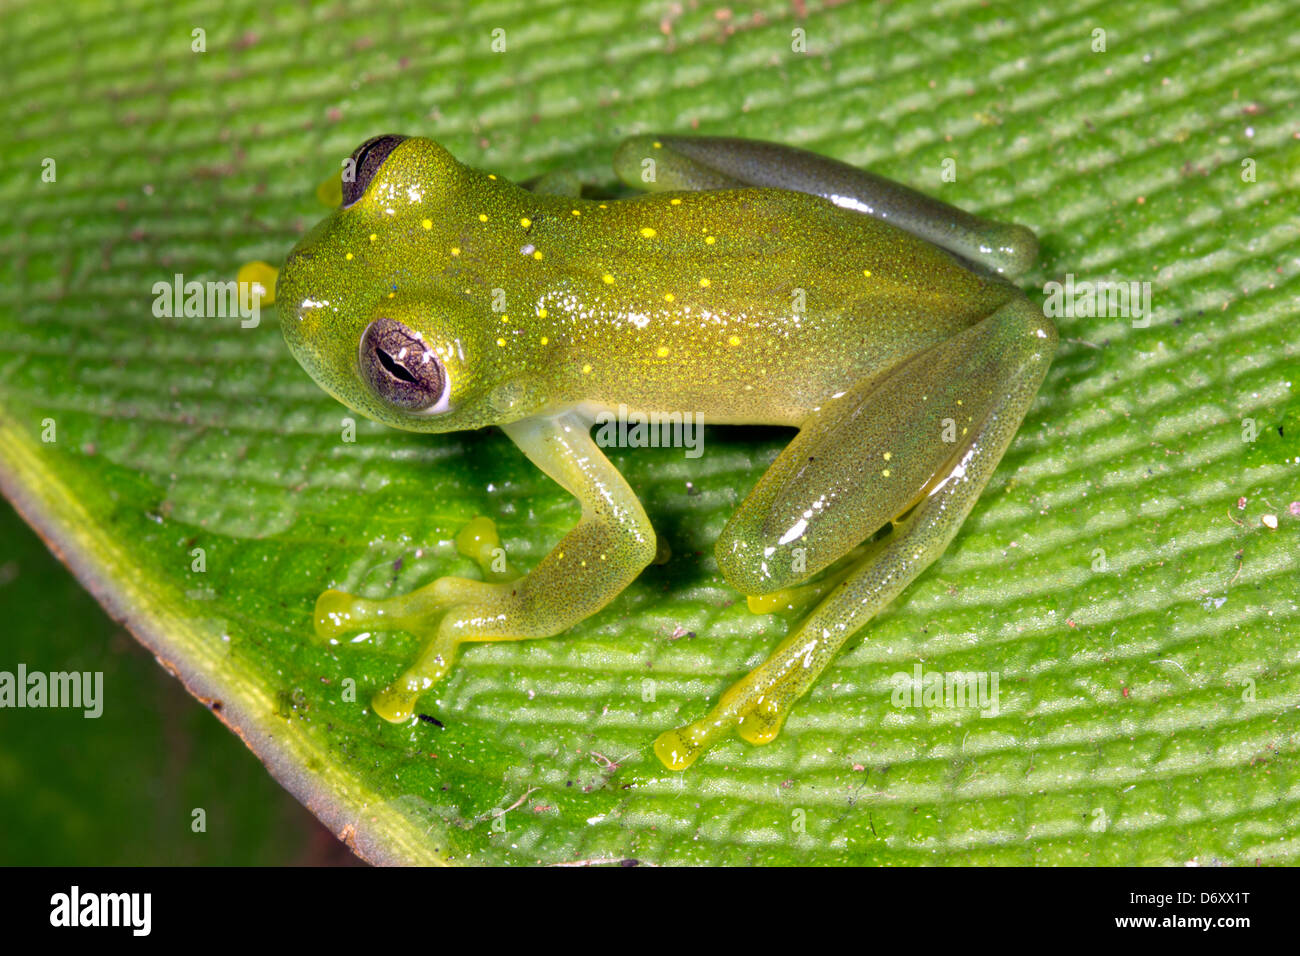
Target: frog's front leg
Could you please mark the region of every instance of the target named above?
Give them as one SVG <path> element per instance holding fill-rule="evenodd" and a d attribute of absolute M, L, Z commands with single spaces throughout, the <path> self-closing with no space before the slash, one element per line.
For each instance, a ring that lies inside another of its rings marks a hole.
<path fill-rule="evenodd" d="M 745 593 L 767 593 L 794 584 L 831 565 L 891 520 L 895 528 L 844 577 L 763 664 L 725 692 L 708 716 L 657 738 L 655 751 L 669 769 L 685 769 L 704 749 L 733 727 L 750 743 L 766 743 L 777 735 L 792 706 L 813 684 L 844 643 L 942 553 L 976 501 L 1019 426 L 1048 368 L 1057 340 L 1055 328 L 1019 294 L 982 322 L 833 400 L 803 426 L 729 522 L 716 546 L 717 561 L 727 579 Z"/>
<path fill-rule="evenodd" d="M 452 577 L 441 578 L 408 595 L 375 602 L 329 590 L 320 597 L 316 612 L 317 635 L 329 640 L 362 629 L 402 629 L 425 640 L 417 660 L 372 701 L 376 713 L 394 723 L 411 717 L 418 697 L 448 672 L 462 643 L 540 638 L 558 634 L 604 607 L 638 576 L 656 555 L 656 536 L 637 497 L 589 435 L 590 422 L 574 411 L 553 417 L 528 419 L 502 427 L 533 462 L 578 499 L 582 506 L 582 519 L 532 571 L 512 582 L 492 583 Z"/>

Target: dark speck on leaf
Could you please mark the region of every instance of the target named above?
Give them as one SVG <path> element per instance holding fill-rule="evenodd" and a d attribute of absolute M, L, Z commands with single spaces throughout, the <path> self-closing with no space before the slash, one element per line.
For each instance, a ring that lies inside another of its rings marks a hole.
<path fill-rule="evenodd" d="M 433 716 L 421 713 L 422 714 L 418 714 L 418 718 L 424 722 L 431 723 L 439 727 L 445 729 L 445 725 L 439 720 Z"/>

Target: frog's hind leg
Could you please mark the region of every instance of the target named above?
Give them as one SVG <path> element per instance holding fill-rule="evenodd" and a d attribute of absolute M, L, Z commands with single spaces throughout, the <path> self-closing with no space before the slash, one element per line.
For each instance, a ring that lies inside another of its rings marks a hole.
<path fill-rule="evenodd" d="M 1056 330 L 1029 301 L 1017 297 L 975 326 L 827 405 L 775 462 L 720 536 L 716 555 L 725 575 L 742 589 L 781 587 L 835 561 L 889 520 L 905 515 L 758 668 L 727 690 L 708 716 L 657 738 L 655 752 L 669 769 L 683 769 L 733 726 L 749 743 L 767 743 L 777 735 L 792 706 L 813 684 L 844 643 L 942 553 L 973 506 L 1019 426 L 1045 374 L 1056 345 Z"/>
<path fill-rule="evenodd" d="M 574 172 L 567 170 L 555 170 L 543 174 L 523 184 L 525 188 L 537 194 L 573 198 L 580 198 L 582 189 L 581 182 Z"/>
<path fill-rule="evenodd" d="M 879 218 L 962 257 L 1007 276 L 1021 275 L 1034 265 L 1037 255 L 1037 236 L 1026 227 L 983 219 L 888 179 L 831 158 L 786 145 L 738 138 L 646 135 L 626 139 L 615 152 L 614 171 L 629 186 L 650 191 L 713 190 L 754 186 L 776 188 L 818 195 L 842 207 Z"/>

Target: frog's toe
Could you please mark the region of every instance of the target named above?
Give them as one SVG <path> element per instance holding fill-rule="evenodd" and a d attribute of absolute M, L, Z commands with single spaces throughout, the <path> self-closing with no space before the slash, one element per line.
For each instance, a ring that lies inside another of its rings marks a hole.
<path fill-rule="evenodd" d="M 314 612 L 314 625 L 316 637 L 320 640 L 327 641 L 359 629 L 372 610 L 365 606 L 373 603 L 338 590 L 330 589 L 322 593 L 317 599 Z"/>
<path fill-rule="evenodd" d="M 372 708 L 377 715 L 392 723 L 404 722 L 414 714 L 419 698 L 442 679 L 450 670 L 457 656 L 459 642 L 455 637 L 435 632 L 422 649 L 419 658 L 396 679 L 372 698 Z"/>
<path fill-rule="evenodd" d="M 371 705 L 376 714 L 390 723 L 401 723 L 410 719 L 413 714 L 422 689 L 419 681 L 413 679 L 407 675 L 403 676 L 379 692 L 372 698 Z"/>
<path fill-rule="evenodd" d="M 693 724 L 667 731 L 658 736 L 654 744 L 654 752 L 666 768 L 676 771 L 682 771 L 691 766 L 702 752 L 707 743 L 699 738 L 698 733 L 693 733 Z"/>
<path fill-rule="evenodd" d="M 697 721 L 663 733 L 655 740 L 654 749 L 659 759 L 668 769 L 681 771 L 691 766 L 700 755 L 735 726 L 735 717 L 723 708 L 714 708 L 709 714 Z"/>
<path fill-rule="evenodd" d="M 323 592 L 317 599 L 314 615 L 315 632 L 319 640 L 328 641 L 362 630 L 407 630 L 413 633 L 422 633 L 430 629 L 429 622 L 453 605 L 493 597 L 497 586 L 483 582 L 454 577 L 442 577 L 417 590 L 406 594 L 378 600 L 370 600 L 332 589 Z"/>
<path fill-rule="evenodd" d="M 763 698 L 739 717 L 737 723 L 737 735 L 752 745 L 761 745 L 769 743 L 779 735 L 789 711 L 770 698 Z"/>

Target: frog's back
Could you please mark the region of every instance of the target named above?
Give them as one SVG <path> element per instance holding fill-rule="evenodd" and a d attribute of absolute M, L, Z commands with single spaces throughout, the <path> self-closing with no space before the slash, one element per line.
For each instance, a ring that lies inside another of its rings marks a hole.
<path fill-rule="evenodd" d="M 795 423 L 825 398 L 981 320 L 1014 293 L 1005 280 L 972 272 L 945 251 L 875 218 L 840 208 L 819 197 L 776 189 L 651 194 L 614 203 L 559 201 L 548 230 L 538 232 L 538 248 L 556 249 L 545 307 L 583 370 L 580 386 L 594 403 L 700 412 L 715 421 Z"/>

